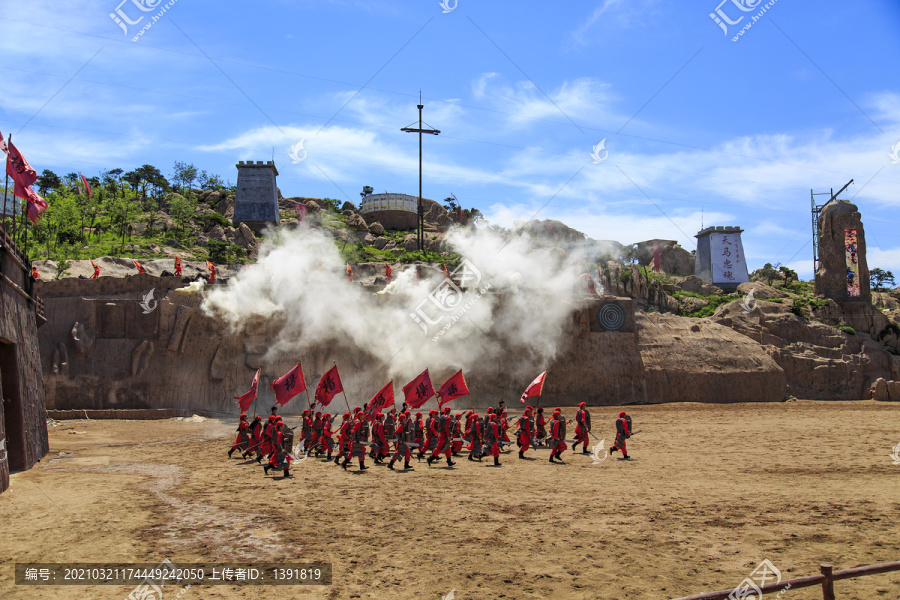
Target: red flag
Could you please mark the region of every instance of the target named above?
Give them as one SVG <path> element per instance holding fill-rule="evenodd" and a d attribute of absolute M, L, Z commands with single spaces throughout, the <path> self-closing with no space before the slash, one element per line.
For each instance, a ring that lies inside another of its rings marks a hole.
<path fill-rule="evenodd" d="M 208 260 L 207 261 L 207 266 L 210 272 L 209 283 L 213 283 L 216 277 L 216 275 L 217 271 L 216 271 L 214 263 Z"/>
<path fill-rule="evenodd" d="M 429 399 L 435 394 L 428 370 L 428 368 L 418 376 L 402 388 L 405 396 L 405 400 L 408 405 L 415 409 L 420 408 Z"/>
<path fill-rule="evenodd" d="M 301 224 L 308 228 L 309 227 L 306 218 L 307 207 L 299 202 L 295 202 L 295 207 L 297 211 L 300 224 Z"/>
<path fill-rule="evenodd" d="M 450 275 L 447 269 L 446 265 L 442 265 L 445 275 L 446 279 L 450 280 Z"/>
<path fill-rule="evenodd" d="M 437 393 L 439 397 L 438 404 L 441 406 L 457 398 L 467 395 L 469 391 L 466 385 L 463 375 L 462 370 L 459 371 L 442 384 Z"/>
<path fill-rule="evenodd" d="M 241 412 L 246 412 L 256 397 L 257 393 L 259 377 L 261 369 L 258 369 L 254 377 L 249 391 L 241 396 L 233 397 L 239 401 Z"/>
<path fill-rule="evenodd" d="M 391 283 L 392 277 L 392 269 L 389 264 L 385 263 L 385 269 L 387 281 L 387 283 Z"/>
<path fill-rule="evenodd" d="M 15 182 L 14 191 L 14 195 L 26 200 L 26 214 L 31 221 L 36 224 L 42 214 L 48 206 L 45 200 L 40 196 L 29 186 L 22 186 L 19 182 Z"/>
<path fill-rule="evenodd" d="M 294 396 L 307 389 L 300 362 L 297 365 L 284 375 L 278 378 L 270 384 L 275 394 L 276 402 L 281 405 L 285 404 Z"/>
<path fill-rule="evenodd" d="M 86 191 L 89 197 L 92 197 L 92 191 L 90 186 L 87 180 L 83 174 L 79 174 L 80 176 Z"/>
<path fill-rule="evenodd" d="M 660 259 L 659 242 L 655 240 L 654 245 L 654 268 L 657 273 L 660 272 Z"/>
<path fill-rule="evenodd" d="M 541 395 L 543 385 L 546 372 L 545 370 L 529 385 L 521 397 L 521 403 L 524 405 L 527 398 Z"/>
<path fill-rule="evenodd" d="M 337 367 L 336 365 L 324 374 L 319 383 L 314 395 L 315 401 L 323 406 L 327 406 L 337 393 L 343 392 L 343 388 Z"/>
<path fill-rule="evenodd" d="M 182 274 L 182 262 L 180 258 L 181 257 L 176 256 L 175 259 L 174 267 L 175 271 L 175 276 L 181 276 Z"/>
<path fill-rule="evenodd" d="M 8 155 L 8 149 L 5 141 L 3 137 L 2 132 L 0 132 L 0 150 L 1 150 Z"/>
<path fill-rule="evenodd" d="M 375 412 L 392 407 L 394 404 L 394 393 L 391 381 L 382 388 L 366 405 L 366 410 L 370 412 L 375 411 Z"/>
<path fill-rule="evenodd" d="M 94 269 L 94 273 L 91 278 L 92 279 L 96 279 L 99 277 L 100 271 L 100 267 L 92 260 L 91 259 L 91 263 Z"/>
<path fill-rule="evenodd" d="M 143 273 L 145 272 L 142 266 L 137 260 L 133 259 L 133 262 L 139 273 Z"/>
<path fill-rule="evenodd" d="M 347 272 L 348 282 L 352 282 L 353 275 L 353 271 L 348 262 L 347 267 Z"/>
<path fill-rule="evenodd" d="M 37 177 L 36 171 L 21 154 L 14 144 L 9 143 L 8 148 L 8 157 L 6 171 L 12 178 L 24 188 L 28 188 L 36 181 Z M 17 191 L 15 195 L 19 195 Z M 19 196 L 24 198 L 27 196 Z"/>

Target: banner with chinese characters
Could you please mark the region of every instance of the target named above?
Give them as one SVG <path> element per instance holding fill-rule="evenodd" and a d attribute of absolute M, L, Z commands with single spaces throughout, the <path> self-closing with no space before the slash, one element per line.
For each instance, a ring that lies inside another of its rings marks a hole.
<path fill-rule="evenodd" d="M 740 235 L 736 233 L 715 233 L 710 235 L 710 254 L 712 269 L 712 283 L 741 283 L 749 281 L 749 277 Z"/>
<path fill-rule="evenodd" d="M 857 230 L 853 229 L 845 229 L 845 245 L 847 273 L 847 288 L 849 297 L 859 297 L 861 294 L 858 257 Z"/>

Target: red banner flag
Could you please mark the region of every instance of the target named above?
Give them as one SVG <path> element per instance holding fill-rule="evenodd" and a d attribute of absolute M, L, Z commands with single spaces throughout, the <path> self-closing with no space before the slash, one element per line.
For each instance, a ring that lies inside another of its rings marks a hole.
<path fill-rule="evenodd" d="M 26 200 L 26 214 L 31 221 L 36 224 L 42 214 L 48 206 L 45 200 L 40 196 L 29 186 L 23 186 L 16 180 L 14 188 L 14 195 Z"/>
<path fill-rule="evenodd" d="M 88 181 L 83 174 L 79 174 L 83 183 L 85 189 L 89 197 L 92 197 L 92 191 Z"/>
<path fill-rule="evenodd" d="M 94 273 L 91 278 L 92 279 L 96 279 L 99 277 L 100 271 L 100 267 L 92 260 L 91 259 L 91 263 L 94 269 Z"/>
<path fill-rule="evenodd" d="M 521 397 L 521 402 L 524 406 L 527 398 L 541 395 L 546 371 L 544 371 L 529 385 Z"/>
<path fill-rule="evenodd" d="M 298 214 L 299 223 L 305 227 L 310 228 L 306 220 L 307 207 L 299 202 L 295 202 L 295 207 Z"/>
<path fill-rule="evenodd" d="M 366 410 L 370 412 L 374 411 L 377 412 L 392 407 L 394 404 L 394 395 L 392 381 L 391 381 L 382 388 L 366 405 Z"/>
<path fill-rule="evenodd" d="M 420 408 L 429 399 L 435 394 L 428 370 L 428 368 L 412 381 L 402 388 L 405 396 L 405 400 L 408 405 L 415 409 Z"/>
<path fill-rule="evenodd" d="M 181 257 L 176 256 L 174 264 L 175 276 L 181 276 L 182 274 L 182 262 L 180 258 Z"/>
<path fill-rule="evenodd" d="M 5 141 L 3 137 L 2 132 L 0 132 L 0 150 L 1 150 L 8 155 L 8 149 Z"/>
<path fill-rule="evenodd" d="M 137 260 L 133 259 L 133 262 L 139 273 L 143 273 L 145 272 L 142 266 Z"/>
<path fill-rule="evenodd" d="M 37 180 L 37 175 L 36 171 L 21 154 L 14 144 L 9 143 L 8 148 L 8 157 L 6 169 L 8 174 L 18 183 L 26 188 L 31 186 Z"/>
<path fill-rule="evenodd" d="M 391 284 L 392 278 L 392 269 L 389 264 L 385 263 L 385 271 L 388 285 L 390 282 Z"/>
<path fill-rule="evenodd" d="M 660 272 L 661 265 L 660 264 L 660 257 L 659 242 L 655 240 L 654 245 L 654 269 L 657 273 Z"/>
<path fill-rule="evenodd" d="M 353 271 L 348 262 L 346 269 L 347 267 L 347 272 L 348 282 L 352 282 L 353 275 Z"/>
<path fill-rule="evenodd" d="M 215 280 L 217 272 L 214 263 L 208 260 L 207 261 L 207 266 L 210 273 L 209 283 L 213 283 Z"/>
<path fill-rule="evenodd" d="M 259 377 L 261 369 L 258 369 L 254 377 L 249 391 L 241 396 L 233 397 L 239 401 L 241 412 L 246 412 L 249 408 L 257 394 Z"/>
<path fill-rule="evenodd" d="M 467 395 L 469 391 L 463 376 L 462 370 L 459 371 L 442 384 L 437 393 L 439 397 L 438 404 L 442 406 L 457 398 Z"/>
<path fill-rule="evenodd" d="M 315 392 L 315 401 L 323 406 L 327 406 L 337 393 L 343 392 L 343 388 L 337 367 L 336 365 L 324 374 L 319 383 Z"/>
<path fill-rule="evenodd" d="M 298 364 L 287 373 L 272 382 L 271 386 L 275 394 L 276 402 L 281 405 L 285 404 L 293 397 L 299 393 L 307 389 L 300 362 Z"/>

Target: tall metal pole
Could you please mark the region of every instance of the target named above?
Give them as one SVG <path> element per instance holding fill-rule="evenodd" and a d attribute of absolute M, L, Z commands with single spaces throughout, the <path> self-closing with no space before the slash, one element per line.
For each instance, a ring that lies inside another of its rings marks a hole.
<path fill-rule="evenodd" d="M 7 206 L 6 205 L 8 191 L 9 185 L 9 174 L 7 169 L 4 190 L 4 197 L 3 218 L 5 222 Z M 6 164 L 8 165 L 9 158 L 7 157 L 5 165 Z M 9 139 L 11 144 L 11 133 Z M 4 224 L 4 233 L 6 228 Z"/>
<path fill-rule="evenodd" d="M 419 191 L 417 203 L 417 248 L 420 252 L 424 247 L 424 214 L 422 192 L 422 187 L 423 177 L 422 173 L 423 167 L 423 149 L 422 134 L 427 133 L 435 135 L 439 134 L 440 130 L 423 128 L 423 106 L 420 92 L 420 100 L 417 106 L 419 113 L 418 128 L 408 127 L 401 128 L 401 131 L 408 132 L 415 132 L 419 134 Z"/>
<path fill-rule="evenodd" d="M 419 126 L 418 130 L 419 144 L 419 188 L 417 208 L 417 250 L 422 252 L 424 245 L 424 218 L 422 202 L 422 176 L 423 160 L 422 137 L 422 113 L 424 106 L 421 102 L 421 91 L 420 94 L 420 102 L 417 106 L 419 113 Z"/>

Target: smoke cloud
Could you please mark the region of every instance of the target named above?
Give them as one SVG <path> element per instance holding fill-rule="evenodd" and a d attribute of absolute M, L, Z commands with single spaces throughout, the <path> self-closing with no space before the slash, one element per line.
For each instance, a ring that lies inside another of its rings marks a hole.
<path fill-rule="evenodd" d="M 343 353 L 364 357 L 362 371 L 394 379 L 397 389 L 426 368 L 430 368 L 438 385 L 440 376 L 462 368 L 467 375 L 517 372 L 528 380 L 551 364 L 563 341 L 565 324 L 585 291 L 578 278 L 585 270 L 586 257 L 578 252 L 540 244 L 526 235 L 513 235 L 484 228 L 454 228 L 446 235 L 446 245 L 465 259 L 448 282 L 442 270 L 420 265 L 418 279 L 413 264 L 395 268 L 393 283 L 379 292 L 348 281 L 346 268 L 334 239 L 324 229 L 283 229 L 267 234 L 257 263 L 245 267 L 222 288 L 208 289 L 202 307 L 206 314 L 226 322 L 234 333 L 253 333 L 259 326 L 275 334 L 269 343 L 265 363 L 301 360 L 309 350 L 327 347 L 340 367 Z"/>

